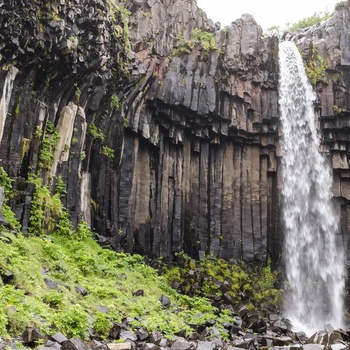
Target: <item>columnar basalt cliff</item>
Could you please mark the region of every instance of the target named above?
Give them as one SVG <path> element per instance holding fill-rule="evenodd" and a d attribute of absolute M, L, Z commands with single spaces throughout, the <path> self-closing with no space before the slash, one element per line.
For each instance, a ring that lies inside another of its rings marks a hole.
<path fill-rule="evenodd" d="M 207 18 L 193 0 L 137 0 L 125 2 L 109 0 L 51 1 L 44 4 L 36 0 L 0 1 L 0 29 L 1 91 L 0 114 L 1 164 L 14 180 L 14 197 L 9 201 L 27 232 L 34 187 L 27 181 L 29 173 L 36 173 L 54 191 L 57 182 L 63 180 L 67 191 L 63 199 L 75 226 L 82 218 L 94 227 L 102 242 L 109 242 L 114 248 L 156 256 L 172 258 L 175 252 L 184 251 L 195 257 L 210 253 L 224 258 L 250 261 L 265 261 L 269 255 L 276 262 L 280 257 L 283 231 L 279 223 L 278 159 L 279 147 L 277 82 L 278 74 L 278 38 L 263 38 L 261 29 L 250 15 L 243 15 L 224 30 Z M 317 82 L 319 101 L 317 108 L 324 139 L 323 147 L 333 160 L 335 183 L 334 193 L 342 216 L 342 234 L 346 238 L 350 229 L 348 213 L 349 187 L 349 165 L 347 159 L 349 133 L 348 54 L 350 2 L 338 6 L 333 17 L 325 23 L 311 28 L 295 37 L 307 57 L 312 57 L 312 43 L 327 61 L 326 77 Z M 131 12 L 127 29 L 127 10 Z"/>

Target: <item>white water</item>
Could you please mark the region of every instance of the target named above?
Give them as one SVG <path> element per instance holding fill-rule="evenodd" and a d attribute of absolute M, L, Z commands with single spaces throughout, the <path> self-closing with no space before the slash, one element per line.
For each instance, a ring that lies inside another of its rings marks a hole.
<path fill-rule="evenodd" d="M 3 133 L 6 120 L 10 101 L 13 87 L 13 83 L 18 72 L 18 69 L 13 66 L 9 66 L 8 68 L 7 66 L 8 72 L 6 76 L 3 88 L 2 96 L 0 102 L 0 142 L 2 141 Z"/>
<path fill-rule="evenodd" d="M 283 131 L 282 146 L 282 174 L 281 189 L 283 205 L 282 209 L 285 234 L 285 268 L 290 292 L 285 300 L 285 316 L 289 318 L 294 326 L 306 331 L 321 330 L 328 322 L 335 328 L 343 326 L 344 256 L 340 241 L 339 226 L 339 219 L 333 208 L 331 198 L 332 176 L 330 168 L 323 156 L 319 151 L 320 142 L 315 123 L 315 115 L 313 105 L 315 98 L 312 88 L 308 81 L 300 55 L 294 44 L 289 42 L 282 42 L 279 48 L 280 73 L 279 88 L 279 95 L 280 117 Z"/>

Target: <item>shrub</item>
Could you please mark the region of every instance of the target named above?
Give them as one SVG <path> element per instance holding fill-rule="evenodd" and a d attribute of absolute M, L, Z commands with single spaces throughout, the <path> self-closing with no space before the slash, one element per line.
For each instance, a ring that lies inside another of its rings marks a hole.
<path fill-rule="evenodd" d="M 88 337 L 88 330 L 89 326 L 88 317 L 87 313 L 84 311 L 80 305 L 72 305 L 68 310 L 64 310 L 62 313 L 58 314 L 57 318 L 55 322 L 57 327 L 63 331 L 68 337 L 79 337 L 86 340 Z"/>

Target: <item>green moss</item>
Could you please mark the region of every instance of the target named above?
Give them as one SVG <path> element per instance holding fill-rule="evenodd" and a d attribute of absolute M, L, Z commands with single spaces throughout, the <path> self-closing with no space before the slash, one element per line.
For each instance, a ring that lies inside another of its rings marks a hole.
<path fill-rule="evenodd" d="M 290 32 L 294 32 L 298 29 L 301 29 L 309 27 L 322 22 L 330 18 L 331 17 L 331 13 L 327 11 L 323 11 L 325 12 L 316 12 L 311 16 L 300 20 L 293 24 L 289 29 Z"/>
<path fill-rule="evenodd" d="M 124 42 L 124 48 L 128 54 L 132 53 L 131 52 L 131 47 L 129 39 L 129 20 L 131 13 L 124 6 L 118 5 L 116 1 L 112 0 L 107 0 L 108 10 L 109 8 L 109 14 L 111 18 L 114 28 L 114 35 L 118 38 L 122 38 Z"/>
<path fill-rule="evenodd" d="M 211 306 L 207 299 L 199 297 L 192 298 L 178 294 L 168 285 L 166 279 L 158 276 L 157 271 L 145 265 L 142 257 L 103 249 L 93 240 L 91 232 L 82 234 L 78 241 L 75 235 L 68 236 L 59 234 L 55 231 L 50 236 L 32 237 L 16 236 L 10 232 L 1 232 L 13 241 L 9 244 L 0 239 L 0 271 L 10 270 L 14 275 L 14 280 L 11 285 L 5 285 L 0 278 L 0 336 L 15 335 L 21 334 L 26 324 L 33 321 L 45 335 L 60 331 L 70 337 L 76 336 L 86 338 L 88 329 L 92 328 L 106 338 L 112 322 L 120 322 L 124 316 L 139 317 L 131 322 L 132 327 L 146 326 L 149 331 L 159 330 L 171 339 L 179 330 L 191 331 L 191 323 L 203 324 L 210 319 L 214 319 L 221 330 L 224 322 L 234 322 L 229 311 L 222 312 Z M 161 295 L 167 295 L 171 301 L 170 307 L 166 310 L 159 301 Z M 46 287 L 45 279 L 50 279 L 57 284 L 57 289 L 51 290 Z M 76 290 L 77 286 L 85 288 L 88 294 L 84 297 Z M 105 315 L 99 311 L 99 305 L 110 309 Z M 133 296 L 136 289 L 143 289 L 143 296 Z M 47 274 L 41 273 L 44 268 Z M 82 224 L 86 232 L 86 224 Z"/>
<path fill-rule="evenodd" d="M 48 186 L 43 185 L 42 179 L 33 174 L 29 174 L 28 181 L 29 182 L 35 185 L 35 189 L 31 205 L 30 216 L 30 225 L 28 231 L 29 234 L 38 236 L 47 234 L 53 232 L 55 228 L 57 223 L 63 212 L 63 207 L 60 198 L 60 194 L 56 193 L 55 195 L 51 196 Z"/>
<path fill-rule="evenodd" d="M 41 144 L 41 147 L 39 155 L 39 165 L 41 169 L 50 169 L 53 163 L 54 159 L 54 153 L 57 148 L 59 137 L 59 135 L 55 127 L 52 123 L 48 121 L 47 123 L 45 132 L 44 137 Z"/>
<path fill-rule="evenodd" d="M 307 61 L 305 67 L 306 73 L 310 80 L 311 84 L 315 86 L 317 82 L 322 82 L 326 83 L 328 79 L 327 80 L 327 75 L 326 71 L 328 67 L 327 63 L 325 58 L 323 58 L 318 54 L 317 50 L 316 45 L 312 45 L 311 51 L 311 55 Z"/>
<path fill-rule="evenodd" d="M 88 130 L 89 132 L 93 137 L 95 139 L 103 142 L 105 139 L 105 137 L 101 129 L 95 125 L 93 124 L 91 124 Z"/>
<path fill-rule="evenodd" d="M 0 167 L 0 186 L 4 188 L 4 201 L 1 210 L 3 214 L 5 219 L 12 229 L 19 231 L 21 230 L 21 225 L 18 220 L 15 214 L 7 203 L 8 200 L 13 197 L 13 189 L 12 184 L 13 180 L 10 178 L 6 172 L 3 167 Z"/>
<path fill-rule="evenodd" d="M 113 161 L 114 157 L 114 150 L 111 148 L 107 146 L 103 146 L 101 152 L 104 155 L 112 159 Z"/>
<path fill-rule="evenodd" d="M 215 43 L 214 34 L 209 32 L 200 30 L 201 29 L 195 28 L 197 29 L 194 29 L 192 34 L 192 38 L 196 43 L 200 45 L 203 50 L 207 51 L 211 50 L 216 49 Z"/>
<path fill-rule="evenodd" d="M 202 50 L 205 51 L 216 50 L 220 50 L 215 46 L 215 41 L 214 34 L 206 31 L 203 31 L 197 28 L 195 28 L 192 33 L 192 37 L 191 40 L 185 40 L 182 34 L 178 35 L 175 39 L 175 44 L 171 56 L 181 56 L 185 54 L 189 54 L 193 50 L 196 45 L 199 45 Z"/>
<path fill-rule="evenodd" d="M 118 97 L 119 96 L 113 95 L 112 94 L 111 100 L 111 104 L 113 108 L 118 109 L 120 108 L 120 101 Z"/>
<path fill-rule="evenodd" d="M 194 261 L 184 254 L 179 254 L 182 261 L 181 266 L 171 267 L 163 266 L 164 275 L 171 284 L 180 284 L 186 293 L 191 296 L 197 296 L 209 298 L 213 295 L 222 296 L 223 292 L 220 288 L 220 283 L 224 282 L 228 283 L 228 290 L 226 291 L 232 298 L 234 305 L 239 305 L 243 303 L 250 304 L 257 309 L 273 307 L 280 303 L 281 292 L 275 286 L 277 279 L 277 275 L 271 270 L 270 265 L 264 266 L 249 267 L 242 264 L 232 264 L 222 259 L 219 259 L 212 256 L 207 256 L 204 260 L 198 261 Z M 192 272 L 197 270 L 197 274 Z"/>

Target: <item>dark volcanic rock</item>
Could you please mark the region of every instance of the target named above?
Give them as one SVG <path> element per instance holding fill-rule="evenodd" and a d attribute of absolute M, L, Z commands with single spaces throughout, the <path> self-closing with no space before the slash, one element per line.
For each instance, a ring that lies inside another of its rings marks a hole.
<path fill-rule="evenodd" d="M 162 295 L 160 299 L 160 301 L 164 308 L 169 308 L 170 304 L 170 299 L 166 296 Z"/>
<path fill-rule="evenodd" d="M 86 342 L 79 338 L 72 338 L 68 340 L 63 342 L 62 343 L 62 350 L 91 350 L 91 349 L 87 344 Z"/>
<path fill-rule="evenodd" d="M 0 164 L 12 178 L 15 196 L 9 203 L 22 223 L 24 233 L 28 228 L 34 186 L 26 181 L 29 171 L 38 174 L 53 192 L 58 178 L 64 182 L 67 192 L 62 198 L 75 228 L 82 218 L 98 232 L 101 241 L 119 250 L 172 258 L 176 252 L 183 251 L 196 258 L 209 253 L 225 258 L 253 262 L 265 262 L 269 256 L 276 265 L 280 259 L 283 231 L 279 218 L 280 203 L 279 184 L 280 133 L 278 119 L 278 38 L 263 37 L 262 29 L 249 14 L 244 15 L 222 30 L 197 8 L 196 0 L 152 1 L 129 1 L 124 4 L 131 12 L 128 42 L 126 38 L 126 23 L 118 9 L 112 14 L 108 2 L 87 0 L 52 2 L 26 0 L 0 2 L 0 93 L 2 97 L 0 132 Z M 350 144 L 349 48 L 350 4 L 346 1 L 337 6 L 333 16 L 325 22 L 288 36 L 299 44 L 306 58 L 310 58 L 310 47 L 314 46 L 327 63 L 327 79 L 316 83 L 317 97 L 316 110 L 322 134 L 322 150 L 331 161 L 334 172 L 333 192 L 341 222 L 340 235 L 349 237 L 350 167 L 347 154 Z M 43 164 L 41 154 L 48 125 L 53 125 L 60 137 L 51 164 Z M 196 39 L 195 33 L 204 33 L 212 39 L 208 45 Z M 92 130 L 100 130 L 103 137 L 97 137 Z M 232 303 L 227 293 L 226 303 Z"/>

